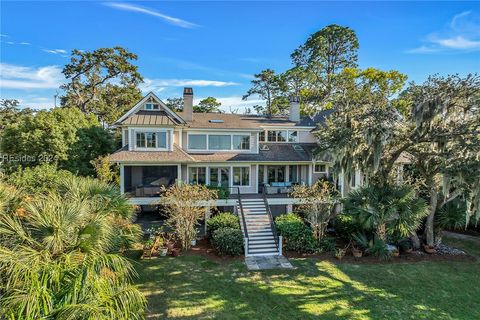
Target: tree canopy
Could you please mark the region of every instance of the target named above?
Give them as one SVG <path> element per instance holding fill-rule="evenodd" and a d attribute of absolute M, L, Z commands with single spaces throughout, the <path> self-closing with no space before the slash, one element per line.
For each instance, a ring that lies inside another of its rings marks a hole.
<path fill-rule="evenodd" d="M 67 107 L 76 107 L 85 113 L 93 113 L 100 119 L 110 124 L 116 120 L 124 113 L 129 110 L 134 103 L 141 99 L 141 93 L 138 86 L 144 80 L 137 71 L 138 67 L 132 64 L 131 60 L 137 60 L 137 55 L 132 53 L 125 49 L 119 46 L 111 48 L 100 48 L 93 51 L 87 51 L 73 50 L 70 63 L 65 66 L 62 72 L 70 82 L 65 84 L 61 87 L 66 93 L 61 99 L 62 106 Z"/>
<path fill-rule="evenodd" d="M 198 105 L 193 106 L 193 111 L 196 112 L 203 113 L 216 112 L 220 112 L 222 111 L 218 108 L 221 106 L 221 102 L 219 102 L 216 98 L 212 97 L 208 97 L 206 98 L 201 100 Z"/>
<path fill-rule="evenodd" d="M 258 74 L 254 74 L 254 78 L 251 82 L 252 86 L 242 98 L 243 100 L 247 100 L 251 95 L 257 95 L 266 101 L 266 107 L 264 108 L 260 106 L 255 106 L 256 113 L 264 114 L 268 116 L 272 116 L 282 114 L 288 107 L 288 100 L 285 99 L 284 94 L 284 87 L 282 82 L 280 76 L 276 74 L 274 70 L 270 69 L 265 69 Z"/>
<path fill-rule="evenodd" d="M 94 173 L 90 160 L 113 151 L 114 144 L 112 134 L 100 127 L 98 120 L 93 114 L 85 115 L 77 108 L 55 108 L 50 110 L 39 111 L 34 114 L 26 115 L 19 118 L 5 127 L 0 144 L 0 151 L 11 159 L 4 164 L 7 169 L 12 170 L 18 166 L 25 167 L 31 167 L 46 162 L 56 163 L 62 168 L 84 175 Z"/>
<path fill-rule="evenodd" d="M 479 137 L 480 115 L 478 104 L 480 97 L 480 77 L 476 75 L 469 75 L 463 78 L 457 75 L 444 77 L 432 76 L 424 83 L 420 85 L 413 83 L 397 98 L 393 99 L 394 95 L 401 89 L 405 76 L 395 72 L 380 72 L 370 69 L 360 72 L 346 69 L 341 76 L 342 84 L 337 90 L 342 93 L 335 100 L 335 112 L 326 122 L 326 126 L 316 133 L 321 150 L 329 150 L 333 153 L 336 172 L 351 172 L 355 168 L 360 168 L 370 183 L 385 184 L 392 180 L 392 176 L 396 173 L 395 166 L 401 158 L 408 157 L 412 161 L 429 198 L 429 214 L 427 218 L 425 240 L 430 245 L 434 243 L 433 224 L 435 213 L 439 207 L 461 195 L 467 198 L 469 214 L 480 218 L 479 202 L 480 188 L 480 141 Z"/>

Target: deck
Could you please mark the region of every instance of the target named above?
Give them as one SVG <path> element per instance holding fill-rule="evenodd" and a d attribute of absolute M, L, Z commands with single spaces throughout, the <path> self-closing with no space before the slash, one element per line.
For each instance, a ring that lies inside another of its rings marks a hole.
<path fill-rule="evenodd" d="M 266 194 L 267 200 L 269 205 L 284 205 L 295 204 L 299 202 L 298 199 L 291 198 L 290 194 L 284 193 L 278 193 L 274 194 Z M 199 202 L 198 206 L 235 206 L 237 202 L 238 194 L 231 194 L 227 199 L 218 199 L 212 202 Z M 157 205 L 161 203 L 161 197 L 130 197 L 129 202 L 135 205 Z M 241 194 L 241 199 L 262 199 L 263 195 L 260 193 L 251 193 L 247 194 Z"/>

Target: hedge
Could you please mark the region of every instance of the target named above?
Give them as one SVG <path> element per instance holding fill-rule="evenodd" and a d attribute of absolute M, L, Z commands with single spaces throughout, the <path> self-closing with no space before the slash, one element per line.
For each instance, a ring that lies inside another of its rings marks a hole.
<path fill-rule="evenodd" d="M 243 235 L 241 229 L 227 228 L 221 228 L 214 231 L 212 238 L 212 243 L 216 250 L 219 255 L 231 255 L 233 256 L 242 254 L 244 246 L 243 239 Z"/>
<path fill-rule="evenodd" d="M 225 228 L 240 229 L 239 217 L 238 216 L 228 212 L 224 212 L 216 215 L 208 220 L 207 221 L 207 237 L 210 238 L 212 237 L 213 233 L 217 230 L 221 228 Z"/>

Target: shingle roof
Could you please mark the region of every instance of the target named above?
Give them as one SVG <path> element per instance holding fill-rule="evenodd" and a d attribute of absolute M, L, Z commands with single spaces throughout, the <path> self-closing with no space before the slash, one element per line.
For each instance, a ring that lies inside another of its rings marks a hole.
<path fill-rule="evenodd" d="M 220 129 L 224 128 L 229 129 L 260 129 L 260 127 L 264 125 L 285 126 L 294 126 L 297 124 L 291 121 L 287 118 L 283 117 L 275 117 L 269 118 L 261 116 L 236 114 L 216 113 L 194 113 L 192 122 L 187 122 L 186 126 L 192 128 L 215 128 Z M 210 122 L 210 120 L 219 120 L 223 122 Z M 183 118 L 183 113 L 179 112 L 178 115 Z"/>
<path fill-rule="evenodd" d="M 312 157 L 312 151 L 315 146 L 314 144 L 295 144 L 302 147 L 298 150 L 294 150 L 293 144 L 261 144 L 268 147 L 268 150 L 260 150 L 258 154 L 244 153 L 221 152 L 215 153 L 190 153 L 191 156 L 197 160 L 202 162 L 211 161 L 247 161 L 260 162 L 299 161 L 311 161 Z"/>
<path fill-rule="evenodd" d="M 177 125 L 179 124 L 178 120 L 168 114 L 164 111 L 154 111 L 140 110 L 122 121 L 121 124 L 132 125 Z"/>
<path fill-rule="evenodd" d="M 154 151 L 128 151 L 128 145 L 108 156 L 108 160 L 111 162 L 170 162 L 168 163 L 176 162 L 174 163 L 180 162 L 184 163 L 189 162 L 194 162 L 195 160 L 183 150 L 176 145 L 174 145 L 173 150 L 168 152 Z"/>
<path fill-rule="evenodd" d="M 175 145 L 173 152 L 149 151 L 129 151 L 124 147 L 108 157 L 111 162 L 167 162 L 180 163 L 203 162 L 296 162 L 308 162 L 312 161 L 313 154 L 316 144 L 306 143 L 288 144 L 261 144 L 268 146 L 268 150 L 260 150 L 258 154 L 229 152 L 205 153 L 187 153 Z M 328 155 L 324 155 L 318 160 L 325 161 L 330 161 L 331 157 Z"/>

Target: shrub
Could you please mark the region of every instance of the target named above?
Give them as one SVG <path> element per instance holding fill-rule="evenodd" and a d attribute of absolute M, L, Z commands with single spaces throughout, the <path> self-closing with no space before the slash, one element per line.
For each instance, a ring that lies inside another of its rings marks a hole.
<path fill-rule="evenodd" d="M 243 235 L 241 229 L 229 228 L 221 228 L 214 231 L 212 238 L 212 243 L 216 250 L 219 255 L 231 255 L 233 256 L 242 254 L 243 250 Z"/>
<path fill-rule="evenodd" d="M 468 221 L 467 206 L 466 201 L 459 198 L 452 201 L 448 202 L 436 211 L 434 224 L 436 229 L 441 229 L 456 230 L 465 229 L 468 225 Z"/>
<path fill-rule="evenodd" d="M 238 216 L 228 212 L 224 212 L 216 215 L 207 221 L 207 237 L 210 238 L 212 237 L 213 233 L 217 230 L 221 228 L 225 228 L 240 229 L 239 217 Z"/>
<path fill-rule="evenodd" d="M 164 201 L 166 207 L 169 212 L 169 216 L 167 222 L 168 226 L 175 230 L 176 235 L 180 241 L 182 249 L 187 251 L 191 246 L 191 241 L 195 239 L 197 235 L 197 229 L 198 221 L 204 217 L 205 209 L 196 205 L 200 201 L 208 201 L 216 199 L 216 193 L 202 185 L 180 184 L 178 185 L 173 185 L 168 188 L 162 187 Z"/>
<path fill-rule="evenodd" d="M 44 163 L 34 167 L 20 168 L 16 171 L 10 174 L 6 179 L 8 184 L 14 185 L 18 188 L 22 189 L 25 192 L 30 194 L 39 193 L 46 193 L 50 191 L 58 189 L 58 187 L 63 179 L 73 177 L 73 174 L 69 171 L 58 169 L 56 164 Z"/>
<path fill-rule="evenodd" d="M 208 189 L 216 191 L 218 199 L 228 199 L 230 194 L 230 192 L 228 188 L 227 187 L 219 186 L 214 186 L 208 185 L 207 187 Z"/>
<path fill-rule="evenodd" d="M 335 250 L 336 246 L 336 242 L 335 238 L 331 237 L 324 237 L 320 239 L 318 245 L 319 249 L 324 252 L 331 252 Z"/>
<path fill-rule="evenodd" d="M 352 239 L 352 235 L 361 230 L 362 230 L 361 226 L 359 225 L 353 220 L 352 216 L 344 214 L 338 214 L 333 222 L 333 226 L 338 237 L 339 237 L 345 240 L 349 240 Z"/>
<path fill-rule="evenodd" d="M 285 249 L 294 251 L 302 253 L 309 253 L 314 252 L 318 249 L 318 245 L 313 235 L 311 229 L 304 223 L 301 217 L 296 214 L 291 213 L 291 214 L 282 215 L 276 218 L 275 223 L 278 233 L 283 236 L 285 241 Z"/>

